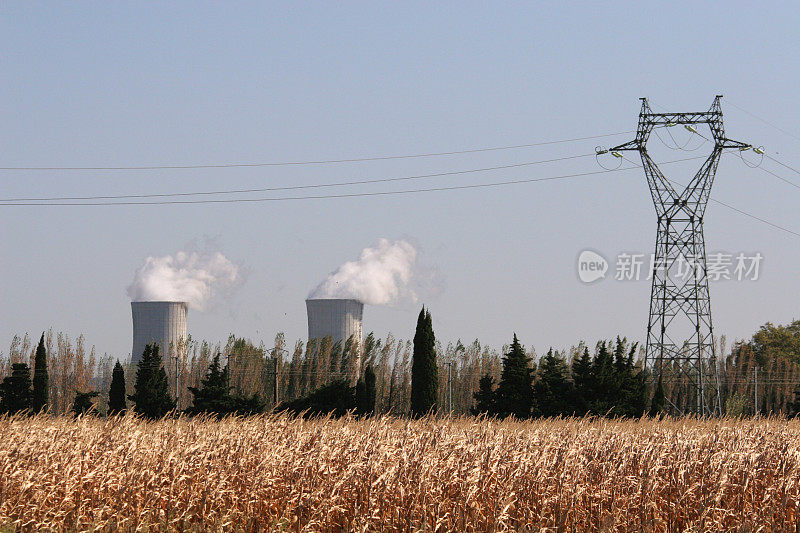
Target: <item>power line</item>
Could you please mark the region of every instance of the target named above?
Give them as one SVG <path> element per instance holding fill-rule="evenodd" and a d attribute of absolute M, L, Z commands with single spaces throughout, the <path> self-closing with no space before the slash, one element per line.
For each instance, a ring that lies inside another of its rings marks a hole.
<path fill-rule="evenodd" d="M 145 198 L 181 197 L 190 196 L 236 194 L 322 188 L 355 185 L 381 183 L 458 175 L 522 167 L 569 160 L 595 156 L 595 153 L 587 154 L 498 166 L 463 170 L 388 178 L 346 181 L 318 184 L 311 184 L 291 186 L 260 188 L 219 190 L 211 191 L 151 194 L 114 195 L 96 196 L 72 196 L 29 198 L 10 198 L 0 199 L 0 202 L 20 202 L 25 201 L 34 202 L 80 200 L 99 200 Z"/>
<path fill-rule="evenodd" d="M 380 196 L 459 190 L 486 188 L 518 184 L 559 180 L 634 169 L 636 166 L 611 170 L 590 171 L 588 172 L 538 178 L 533 178 L 478 184 L 448 186 L 390 191 L 384 191 L 319 195 L 277 197 L 189 200 L 171 200 L 146 202 L 142 201 L 106 202 L 20 202 L 14 203 L 0 202 L 0 206 L 96 206 L 151 205 L 202 204 L 214 204 L 266 202 L 363 197 Z"/>
<path fill-rule="evenodd" d="M 765 168 L 760 164 L 756 165 L 752 165 L 745 163 L 745 165 L 751 168 L 757 168 L 788 184 L 789 185 L 794 187 L 800 189 L 800 185 Z M 800 174 L 800 171 L 792 167 L 765 153 L 763 156 L 782 166 L 799 174 Z M 692 132 L 695 134 L 710 142 L 710 140 L 706 136 L 699 132 Z"/>
<path fill-rule="evenodd" d="M 396 191 L 384 191 L 317 195 L 256 198 L 211 199 L 195 200 L 134 201 L 108 202 L 104 201 L 74 202 L 44 202 L 40 201 L 20 202 L 0 202 L 0 206 L 94 206 L 149 205 L 211 204 L 242 203 L 324 199 L 381 196 L 472 189 L 484 188 L 547 181 L 553 181 L 620 171 L 630 170 L 635 167 L 595 171 L 537 178 L 531 178 L 479 184 L 460 185 L 400 190 Z M 692 157 L 667 162 L 663 164 L 668 164 L 697 159 L 702 157 Z"/>
<path fill-rule="evenodd" d="M 728 100 L 727 103 L 746 114 L 795 139 L 800 141 L 800 137 L 751 112 L 743 108 Z M 764 156 L 779 165 L 800 175 L 800 170 L 797 169 L 787 164 L 768 154 Z M 797 184 L 763 168 L 762 170 L 791 185 L 800 188 Z"/>
<path fill-rule="evenodd" d="M 777 229 L 798 237 L 800 237 L 800 232 L 797 232 L 785 227 L 776 224 L 752 214 L 739 209 L 735 207 L 716 199 L 712 198 L 710 200 L 725 207 L 743 215 L 763 223 Z"/>
<path fill-rule="evenodd" d="M 784 163 L 773 157 L 768 154 L 765 154 L 765 157 L 782 166 L 798 174 L 800 174 L 800 170 L 799 170 Z"/>
<path fill-rule="evenodd" d="M 100 166 L 72 167 L 60 166 L 0 167 L 0 170 L 9 171 L 123 171 L 182 169 L 212 169 L 250 167 L 290 166 L 336 164 L 345 163 L 433 157 L 508 150 L 567 143 L 615 136 L 633 133 L 632 131 L 627 131 L 575 138 L 514 145 L 441 152 L 352 158 L 319 160 L 274 162 L 236 163 L 208 164 L 174 165 L 115 166 L 104 167 Z"/>
<path fill-rule="evenodd" d="M 757 216 L 737 208 L 731 205 L 714 198 L 709 198 L 710 201 L 716 203 L 734 211 L 745 216 L 795 236 L 800 237 L 800 233 L 785 227 L 779 225 Z M 687 186 L 685 185 L 665 177 L 666 180 L 674 185 L 684 188 Z M 623 156 L 624 160 L 634 165 L 638 168 L 641 168 L 641 165 L 627 157 Z"/>
<path fill-rule="evenodd" d="M 795 139 L 800 141 L 800 137 L 782 128 L 763 118 L 762 118 L 747 110 L 726 99 L 726 103 L 732 106 L 750 116 L 754 118 Z"/>
<path fill-rule="evenodd" d="M 799 138 L 771 123 L 755 115 L 728 101 L 726 102 L 730 104 L 744 112 L 782 132 L 787 134 L 800 140 Z M 800 188 L 800 186 L 792 181 L 778 175 L 764 168 L 760 164 L 758 165 L 751 166 L 751 168 L 759 168 L 765 172 L 770 174 L 793 187 Z M 781 166 L 798 174 L 800 174 L 800 170 L 797 169 L 787 164 L 768 154 L 764 153 L 763 156 Z M 692 133 L 701 137 L 706 141 L 711 142 L 711 139 L 710 139 L 698 131 L 692 131 Z M 663 144 L 669 147 L 658 134 L 656 128 L 652 131 L 654 131 Z M 658 107 L 664 109 L 663 107 L 657 104 L 653 104 Z M 666 131 L 670 131 L 668 127 Z M 687 151 L 694 151 L 692 150 L 684 150 Z"/>
<path fill-rule="evenodd" d="M 800 189 L 800 185 L 777 174 L 767 169 L 762 166 L 756 167 L 764 172 L 769 174 L 782 181 L 796 188 Z M 768 156 L 771 159 L 775 160 Z"/>

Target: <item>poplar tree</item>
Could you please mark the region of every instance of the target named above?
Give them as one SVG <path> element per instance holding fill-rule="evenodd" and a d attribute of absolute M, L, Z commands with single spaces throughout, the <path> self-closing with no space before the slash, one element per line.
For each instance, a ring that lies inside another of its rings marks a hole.
<path fill-rule="evenodd" d="M 35 357 L 33 379 L 32 404 L 32 410 L 35 414 L 46 409 L 49 401 L 49 378 L 47 364 L 47 352 L 45 346 L 44 332 L 43 332 L 36 350 Z"/>
<path fill-rule="evenodd" d="M 136 412 L 146 418 L 153 419 L 158 419 L 163 417 L 176 406 L 175 400 L 170 397 L 167 378 L 159 352 L 159 346 L 155 344 L 148 344 L 144 350 L 142 359 L 138 362 L 134 394 L 127 397 L 134 403 L 134 408 Z"/>
<path fill-rule="evenodd" d="M 435 349 L 435 339 L 430 312 L 423 307 L 419 315 L 413 343 L 411 382 L 410 415 L 416 417 L 436 412 L 438 401 L 438 370 Z"/>
<path fill-rule="evenodd" d="M 125 384 L 124 369 L 118 360 L 112 372 L 112 378 L 109 390 L 108 407 L 107 414 L 110 416 L 118 414 L 122 414 L 127 410 Z"/>

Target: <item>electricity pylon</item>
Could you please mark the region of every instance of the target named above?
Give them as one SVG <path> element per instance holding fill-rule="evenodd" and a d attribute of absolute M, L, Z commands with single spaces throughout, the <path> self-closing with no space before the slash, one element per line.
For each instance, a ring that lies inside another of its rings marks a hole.
<path fill-rule="evenodd" d="M 751 145 L 725 138 L 719 94 L 707 112 L 665 113 L 653 113 L 646 98 L 642 98 L 636 137 L 633 141 L 608 149 L 612 152 L 631 151 L 639 152 L 657 214 L 658 226 L 653 264 L 651 296 L 644 367 L 652 370 L 654 379 L 658 379 L 665 367 L 685 377 L 696 391 L 696 399 L 688 398 L 686 403 L 696 414 L 705 415 L 713 412 L 706 399 L 704 362 L 716 360 L 711 313 L 703 225 L 704 215 L 719 160 L 724 149 L 748 149 Z M 647 143 L 653 128 L 680 125 L 697 134 L 696 125 L 708 124 L 714 145 L 711 153 L 690 182 L 682 191 L 676 190 L 673 183 L 665 177 L 647 152 Z"/>

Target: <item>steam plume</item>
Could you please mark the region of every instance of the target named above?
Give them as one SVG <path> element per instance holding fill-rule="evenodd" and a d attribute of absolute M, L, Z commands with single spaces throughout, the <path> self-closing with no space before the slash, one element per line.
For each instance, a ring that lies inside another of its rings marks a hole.
<path fill-rule="evenodd" d="M 346 262 L 330 275 L 315 289 L 309 295 L 309 299 L 332 299 L 336 298 L 355 299 L 370 305 L 383 305 L 394 303 L 400 296 L 409 295 L 415 299 L 415 295 L 407 286 L 412 277 L 418 251 L 408 242 L 404 240 L 392 242 L 386 239 L 380 239 L 376 246 L 365 248 L 357 261 Z"/>
<path fill-rule="evenodd" d="M 203 310 L 209 301 L 215 294 L 229 290 L 241 282 L 239 267 L 219 252 L 189 252 L 179 251 L 174 256 L 148 257 L 145 262 L 136 272 L 133 282 L 127 287 L 127 293 L 133 301 L 187 301 L 191 309 Z"/>

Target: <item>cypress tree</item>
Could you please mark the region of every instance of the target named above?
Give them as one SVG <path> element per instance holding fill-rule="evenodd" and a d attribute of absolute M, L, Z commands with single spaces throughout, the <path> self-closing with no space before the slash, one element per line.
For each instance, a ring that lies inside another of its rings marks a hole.
<path fill-rule="evenodd" d="M 47 366 L 47 354 L 45 344 L 44 334 L 43 332 L 36 350 L 35 357 L 33 379 L 32 404 L 32 412 L 37 413 L 46 409 L 49 401 L 49 378 Z"/>
<path fill-rule="evenodd" d="M 494 414 L 494 380 L 492 376 L 486 373 L 479 381 L 479 390 L 472 395 L 475 400 L 475 405 L 471 410 L 471 414 L 476 415 L 485 414 L 489 415 Z"/>
<path fill-rule="evenodd" d="M 643 416 L 647 410 L 646 387 L 642 374 L 634 371 L 634 358 L 639 343 L 633 343 L 626 353 L 627 339 L 617 336 L 614 354 L 614 387 L 610 401 L 613 406 L 613 414 L 620 416 Z"/>
<path fill-rule="evenodd" d="M 95 412 L 95 407 L 92 399 L 98 396 L 99 393 L 95 391 L 85 392 L 77 391 L 72 407 L 72 411 L 75 416 L 83 415 Z"/>
<path fill-rule="evenodd" d="M 355 414 L 363 416 L 366 415 L 368 399 L 367 398 L 367 393 L 366 384 L 363 378 L 360 378 L 357 383 L 354 389 L 354 395 L 356 407 Z"/>
<path fill-rule="evenodd" d="M 595 388 L 591 408 L 594 413 L 600 415 L 604 415 L 610 411 L 614 406 L 617 399 L 616 394 L 617 382 L 613 355 L 608 350 L 607 343 L 604 341 L 599 344 L 599 348 L 593 363 L 592 371 Z"/>
<path fill-rule="evenodd" d="M 362 378 L 358 380 L 355 389 L 356 415 L 369 416 L 374 415 L 376 395 L 376 378 L 375 373 L 371 364 L 367 364 Z"/>
<path fill-rule="evenodd" d="M 413 343 L 411 382 L 410 415 L 416 417 L 436 412 L 438 403 L 438 369 L 436 361 L 435 344 L 435 339 L 430 312 L 423 307 L 419 315 Z"/>
<path fill-rule="evenodd" d="M 586 346 L 581 357 L 574 360 L 572 366 L 572 372 L 574 387 L 574 396 L 573 405 L 577 415 L 583 415 L 589 413 L 589 407 L 593 401 L 594 391 L 592 369 L 592 358 Z"/>
<path fill-rule="evenodd" d="M 134 394 L 127 397 L 134 403 L 135 411 L 147 419 L 158 419 L 164 417 L 169 411 L 175 408 L 176 402 L 170 397 L 166 373 L 163 367 L 158 344 L 148 344 L 143 352 L 143 356 L 138 365 L 134 390 Z"/>
<path fill-rule="evenodd" d="M 376 399 L 376 376 L 372 364 L 368 364 L 365 370 L 364 379 L 366 390 L 366 397 L 365 414 L 369 416 L 373 415 L 375 411 Z"/>
<path fill-rule="evenodd" d="M 639 417 L 643 416 L 647 413 L 648 399 L 648 389 L 646 381 L 646 373 L 640 368 L 637 372 L 634 362 L 635 355 L 639 344 L 634 342 L 629 351 L 626 367 L 627 379 L 625 386 L 626 410 L 625 414 L 629 416 Z"/>
<path fill-rule="evenodd" d="M 539 378 L 533 387 L 533 395 L 538 414 L 545 417 L 552 417 L 560 415 L 570 415 L 575 413 L 571 404 L 572 396 L 572 385 L 567 378 L 567 368 L 566 363 L 551 347 L 546 356 L 542 359 L 539 369 Z"/>
<path fill-rule="evenodd" d="M 277 410 L 307 417 L 311 417 L 323 414 L 329 414 L 334 417 L 341 417 L 359 408 L 356 402 L 356 396 L 354 388 L 349 386 L 347 381 L 339 379 L 331 382 L 315 390 L 308 396 L 284 403 L 278 406 Z"/>
<path fill-rule="evenodd" d="M 228 384 L 228 367 L 221 368 L 220 361 L 220 356 L 219 352 L 214 357 L 201 384 L 201 388 L 188 387 L 193 396 L 193 406 L 186 410 L 190 414 L 211 413 L 222 416 L 234 412 L 234 404 Z"/>
<path fill-rule="evenodd" d="M 124 414 L 127 409 L 125 387 L 124 369 L 118 360 L 112 372 L 112 378 L 109 390 L 108 407 L 108 415 Z"/>
<path fill-rule="evenodd" d="M 627 339 L 622 339 L 617 335 L 614 353 L 614 370 L 618 381 L 620 382 L 624 381 L 626 373 L 630 370 L 629 363 L 629 359 L 626 355 L 626 349 Z"/>
<path fill-rule="evenodd" d="M 499 417 L 506 417 L 512 415 L 520 419 L 527 418 L 531 415 L 533 404 L 532 384 L 533 378 L 530 363 L 531 359 L 527 356 L 515 333 L 509 352 L 503 357 L 503 368 L 500 382 L 496 391 L 496 412 Z"/>
<path fill-rule="evenodd" d="M 12 366 L 12 372 L 10 376 L 5 377 L 0 385 L 0 413 L 14 414 L 32 408 L 31 374 L 28 365 L 24 363 L 14 363 Z"/>
<path fill-rule="evenodd" d="M 230 394 L 231 389 L 228 385 L 228 367 L 222 368 L 219 360 L 221 356 L 219 352 L 211 362 L 205 377 L 201 382 L 201 388 L 188 387 L 194 398 L 192 407 L 186 410 L 187 414 L 194 415 L 205 413 L 215 414 L 218 418 L 231 414 L 236 414 L 244 416 L 251 415 L 263 412 L 266 405 L 257 393 L 248 397 Z"/>
<path fill-rule="evenodd" d="M 651 403 L 649 414 L 650 417 L 656 417 L 661 415 L 666 405 L 666 400 L 661 373 L 660 373 Z"/>

